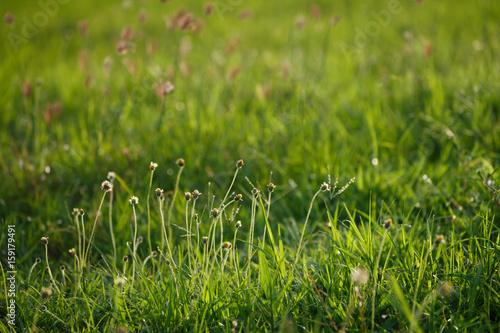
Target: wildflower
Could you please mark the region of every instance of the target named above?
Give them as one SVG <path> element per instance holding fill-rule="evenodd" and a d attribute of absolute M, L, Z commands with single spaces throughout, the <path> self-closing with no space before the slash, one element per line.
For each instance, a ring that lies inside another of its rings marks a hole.
<path fill-rule="evenodd" d="M 107 192 L 111 192 L 113 188 L 113 186 L 110 181 L 106 180 L 102 182 L 101 187 L 103 191 Z"/>
<path fill-rule="evenodd" d="M 190 201 L 192 196 L 190 192 L 185 192 L 185 199 L 186 201 Z"/>
<path fill-rule="evenodd" d="M 202 239 L 203 244 L 207 244 L 208 240 L 208 237 L 206 236 L 205 235 Z"/>
<path fill-rule="evenodd" d="M 79 214 L 79 209 L 78 208 L 74 208 L 73 210 L 73 214 L 74 216 L 78 216 Z"/>
<path fill-rule="evenodd" d="M 134 205 L 138 204 L 139 199 L 135 196 L 132 196 L 129 200 L 130 204 Z"/>
<path fill-rule="evenodd" d="M 126 281 L 123 277 L 117 277 L 114 281 L 115 285 L 116 285 L 120 288 L 121 288 L 125 285 Z"/>
<path fill-rule="evenodd" d="M 52 295 L 52 291 L 51 288 L 43 287 L 42 286 L 41 293 L 42 298 L 48 298 Z"/>
<path fill-rule="evenodd" d="M 151 161 L 150 164 L 150 170 L 153 171 L 158 167 L 158 164 Z"/>
<path fill-rule="evenodd" d="M 73 248 L 72 248 L 68 250 L 69 254 L 72 256 L 74 256 L 76 254 L 76 250 Z"/>
<path fill-rule="evenodd" d="M 324 182 L 323 182 L 320 187 L 321 191 L 329 191 L 330 189 L 330 187 L 328 183 Z"/>
<path fill-rule="evenodd" d="M 393 221 L 392 223 L 392 219 L 386 219 L 384 222 L 384 227 L 385 229 L 389 229 L 392 225 Z"/>
<path fill-rule="evenodd" d="M 8 24 L 8 25 L 12 24 L 14 20 L 14 16 L 9 12 L 7 12 L 4 16 L 4 22 Z"/>
<path fill-rule="evenodd" d="M 155 193 L 157 197 L 159 197 L 163 196 L 163 190 L 164 189 L 156 188 Z"/>
<path fill-rule="evenodd" d="M 226 242 L 223 243 L 222 248 L 227 251 L 232 248 L 232 244 L 231 243 L 226 241 Z"/>
<path fill-rule="evenodd" d="M 29 80 L 22 85 L 22 93 L 25 98 L 29 98 L 31 95 L 33 90 L 33 86 Z"/>
<path fill-rule="evenodd" d="M 116 179 L 116 175 L 115 172 L 110 171 L 109 173 L 108 171 L 107 178 L 110 182 L 112 182 Z"/>
<path fill-rule="evenodd" d="M 181 168 L 185 166 L 185 162 L 183 158 L 179 158 L 176 162 L 177 165 Z"/>
<path fill-rule="evenodd" d="M 204 9 L 205 15 L 210 16 L 214 9 L 214 4 L 212 3 L 206 3 L 204 7 Z"/>
<path fill-rule="evenodd" d="M 124 263 L 125 262 L 128 262 L 128 255 L 125 255 L 123 258 Z"/>
<path fill-rule="evenodd" d="M 438 235 L 435 240 L 435 242 L 434 240 L 435 245 L 439 245 L 445 243 L 445 237 L 442 235 Z"/>
<path fill-rule="evenodd" d="M 197 220 L 198 220 L 198 216 L 199 218 L 198 214 L 195 213 L 193 216 L 194 219 Z"/>
<path fill-rule="evenodd" d="M 41 242 L 42 240 L 43 244 L 48 244 L 49 242 L 49 237 L 41 237 Z"/>
<path fill-rule="evenodd" d="M 80 213 L 79 211 L 80 215 L 82 215 L 83 217 L 84 213 L 84 209 L 82 208 L 80 208 Z"/>
<path fill-rule="evenodd" d="M 236 166 L 236 167 L 240 169 L 241 168 L 243 167 L 244 163 L 245 162 L 241 159 L 237 161 Z"/>
<path fill-rule="evenodd" d="M 354 268 L 352 273 L 351 274 L 351 278 L 353 282 L 357 285 L 361 286 L 364 285 L 368 282 L 369 277 L 369 273 L 366 268 L 365 268 L 361 266 L 357 266 L 359 267 Z"/>
<path fill-rule="evenodd" d="M 242 225 L 241 221 L 237 221 L 235 224 L 236 229 L 237 228 L 240 228 Z"/>
<path fill-rule="evenodd" d="M 236 202 L 241 200 L 242 198 L 242 194 L 238 194 L 234 197 L 234 201 L 236 201 Z"/>
<path fill-rule="evenodd" d="M 253 188 L 252 191 L 252 192 L 257 199 L 259 192 L 259 190 L 257 188 Z"/>
<path fill-rule="evenodd" d="M 269 192 L 270 192 L 272 193 L 276 187 L 276 185 L 272 183 L 271 182 L 268 186 L 268 188 Z"/>
<path fill-rule="evenodd" d="M 217 217 L 219 213 L 217 209 L 215 207 L 213 210 L 212 208 L 211 215 L 215 218 Z"/>
<path fill-rule="evenodd" d="M 196 200 L 200 195 L 201 197 L 202 192 L 201 194 L 198 190 L 194 190 L 192 193 L 193 200 L 194 199 Z"/>

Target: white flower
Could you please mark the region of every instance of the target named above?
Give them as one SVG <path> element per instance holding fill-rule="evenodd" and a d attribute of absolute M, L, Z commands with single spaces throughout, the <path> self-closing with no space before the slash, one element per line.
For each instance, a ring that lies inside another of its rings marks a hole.
<path fill-rule="evenodd" d="M 130 204 L 134 205 L 138 204 L 139 199 L 135 196 L 132 196 L 129 200 Z"/>

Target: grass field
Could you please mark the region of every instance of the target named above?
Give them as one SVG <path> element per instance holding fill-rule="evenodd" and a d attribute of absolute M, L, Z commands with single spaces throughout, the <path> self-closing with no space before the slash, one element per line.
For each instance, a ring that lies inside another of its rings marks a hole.
<path fill-rule="evenodd" d="M 499 169 L 500 157 L 500 8 L 494 0 L 479 0 L 472 3 L 447 0 L 329 1 L 268 1 L 216 0 L 210 3 L 195 1 L 98 1 L 44 0 L 33 2 L 7 0 L 0 3 L 0 91 L 0 177 L 1 267 L 0 332 L 9 332 L 455 332 L 500 332 L 500 301 Z"/>

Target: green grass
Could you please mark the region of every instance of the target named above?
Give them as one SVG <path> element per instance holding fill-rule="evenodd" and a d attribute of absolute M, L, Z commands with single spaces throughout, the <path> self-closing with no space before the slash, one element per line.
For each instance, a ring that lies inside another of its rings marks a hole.
<path fill-rule="evenodd" d="M 496 332 L 500 329 L 499 228 L 500 96 L 499 28 L 500 10 L 495 1 L 481 0 L 472 5 L 453 1 L 318 1 L 320 17 L 315 19 L 310 1 L 221 1 L 210 16 L 205 15 L 203 2 L 142 2 L 98 1 L 58 3 L 56 12 L 31 36 L 26 35 L 27 24 L 43 14 L 41 4 L 2 1 L 0 14 L 13 13 L 13 24 L 1 23 L 0 111 L 0 204 L 2 271 L 0 310 L 0 331 L 13 331 L 115 331 L 117 327 L 146 332 L 310 332 L 331 331 Z M 15 225 L 16 327 L 7 327 L 7 315 L 9 225 Z M 200 31 L 167 30 L 168 22 L 182 6 L 203 24 Z M 123 29 L 131 26 L 135 51 L 120 56 L 116 51 Z M 109 171 L 116 172 L 113 191 L 106 195 L 100 188 Z M 170 80 L 175 88 L 167 97 L 157 97 L 156 86 Z M 184 200 L 184 192 L 202 191 L 199 199 Z M 24 38 L 18 48 L 12 45 L 13 36 Z M 85 215 L 73 216 L 73 207 L 83 208 Z M 249 9 L 252 17 L 241 20 L 238 15 Z M 85 20 L 89 28 L 85 35 L 78 26 Z M 163 189 L 164 201 L 156 197 L 155 188 Z M 149 169 L 150 160 L 159 164 L 153 174 Z M 185 167 L 176 166 L 177 158 L 185 158 Z M 245 164 L 240 170 L 234 166 L 241 157 Z M 128 200 L 135 195 L 140 201 L 132 206 Z M 277 186 L 271 194 L 266 186 L 271 182 Z M 144 23 L 138 19 L 141 12 L 148 14 Z M 32 92 L 22 95 L 28 81 Z M 231 249 L 222 249 L 223 242 L 231 242 Z M 75 247 L 77 260 L 67 251 Z M 243 201 L 232 201 L 241 192 Z M 49 237 L 47 247 L 39 239 Z M 376 25 L 381 16 L 388 22 Z M 435 243 L 443 234 L 445 243 Z M 161 253 L 151 254 L 159 245 Z M 305 18 L 305 27 L 296 24 Z M 326 181 L 327 191 L 319 190 Z"/>

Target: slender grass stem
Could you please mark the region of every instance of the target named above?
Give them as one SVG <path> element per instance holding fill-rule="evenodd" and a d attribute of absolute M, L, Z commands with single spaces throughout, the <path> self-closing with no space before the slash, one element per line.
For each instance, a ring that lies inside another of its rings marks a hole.
<path fill-rule="evenodd" d="M 148 238 L 149 252 L 151 255 L 152 251 L 151 234 L 151 224 L 150 205 L 150 196 L 152 185 L 154 170 L 151 170 L 151 173 L 149 185 L 147 196 L 147 200 L 146 204 L 147 208 L 148 228 Z"/>
<path fill-rule="evenodd" d="M 171 238 L 172 236 L 172 232 L 171 223 L 173 208 L 175 204 L 175 199 L 176 199 L 179 187 L 180 179 L 182 173 L 185 166 L 181 166 L 178 173 L 175 186 L 174 191 L 172 198 L 172 200 L 169 207 L 167 220 L 168 230 L 168 237 Z"/>
<path fill-rule="evenodd" d="M 109 225 L 110 233 L 113 249 L 113 269 L 116 269 L 116 263 L 117 257 L 116 244 L 113 227 L 113 222 L 112 218 L 113 218 L 112 214 L 113 210 L 113 192 L 111 192 L 110 195 L 110 199 L 109 218 Z"/>
<path fill-rule="evenodd" d="M 106 196 L 107 192 L 105 192 L 102 197 L 96 216 L 92 230 L 89 240 L 89 245 L 88 243 L 87 249 L 85 253 L 84 258 L 82 265 L 85 265 L 87 262 L 88 256 L 92 243 L 97 223 L 102 207 L 104 200 Z M 82 218 L 82 223 L 83 221 L 83 216 Z"/>
<path fill-rule="evenodd" d="M 374 266 L 373 273 L 374 284 L 372 296 L 372 310 L 371 319 L 372 329 L 374 332 L 375 328 L 375 302 L 378 284 L 378 268 L 381 256 L 384 246 L 386 238 L 388 233 L 388 229 L 385 229 L 383 237 L 381 243 L 378 255 Z"/>
<path fill-rule="evenodd" d="M 297 250 L 296 257 L 294 262 L 294 266 L 296 266 L 299 258 L 302 245 L 303 239 L 306 229 L 307 225 L 314 202 L 316 198 L 320 193 L 323 190 L 319 189 L 314 195 L 311 201 L 306 218 L 303 228 L 303 229 L 299 243 L 298 249 Z"/>

